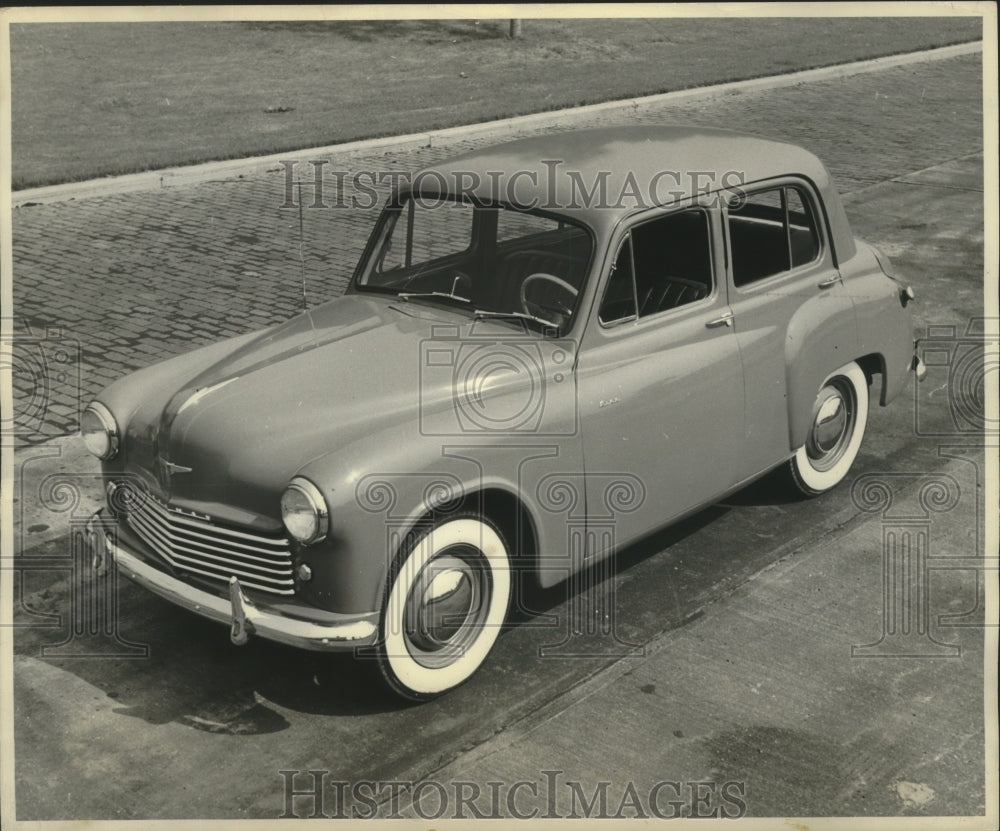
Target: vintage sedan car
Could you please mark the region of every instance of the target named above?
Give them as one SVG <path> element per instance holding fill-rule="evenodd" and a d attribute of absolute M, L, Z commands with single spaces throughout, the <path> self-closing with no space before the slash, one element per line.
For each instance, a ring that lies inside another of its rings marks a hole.
<path fill-rule="evenodd" d="M 110 385 L 85 412 L 82 437 L 103 463 L 108 505 L 88 526 L 97 569 L 113 563 L 123 575 L 184 608 L 229 625 L 236 645 L 253 635 L 313 650 L 355 650 L 373 657 L 390 688 L 411 700 L 432 698 L 467 680 L 487 658 L 525 574 L 548 587 L 783 464 L 795 488 L 813 496 L 843 481 L 863 442 L 872 384 L 882 406 L 900 394 L 916 362 L 909 306 L 914 296 L 878 250 L 853 237 L 839 198 L 821 161 L 797 146 L 727 132 L 679 126 L 587 130 L 526 139 L 460 156 L 398 185 L 379 217 L 345 295 L 281 323 L 150 366 Z"/>

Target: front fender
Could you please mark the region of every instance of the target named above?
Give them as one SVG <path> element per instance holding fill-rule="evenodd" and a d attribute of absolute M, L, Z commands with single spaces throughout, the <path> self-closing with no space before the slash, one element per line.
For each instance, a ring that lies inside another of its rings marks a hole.
<path fill-rule="evenodd" d="M 576 442 L 568 441 L 557 445 L 509 437 L 477 442 L 457 436 L 446 442 L 439 436 L 424 436 L 413 424 L 396 426 L 337 449 L 307 464 L 298 472 L 320 488 L 330 509 L 330 532 L 327 540 L 299 551 L 297 561 L 309 565 L 313 579 L 296 587 L 301 597 L 323 608 L 342 613 L 369 611 L 381 605 L 386 577 L 392 562 L 405 538 L 430 516 L 444 516 L 461 506 L 470 508 L 469 498 L 485 491 L 500 491 L 518 502 L 527 517 L 538 551 L 562 555 L 566 537 L 565 518 L 541 508 L 538 485 L 553 469 L 583 471 Z"/>

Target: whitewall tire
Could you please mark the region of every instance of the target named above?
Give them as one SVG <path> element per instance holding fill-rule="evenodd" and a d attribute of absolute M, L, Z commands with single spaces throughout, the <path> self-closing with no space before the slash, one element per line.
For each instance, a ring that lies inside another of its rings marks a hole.
<path fill-rule="evenodd" d="M 790 463 L 792 481 L 799 491 L 807 495 L 816 495 L 829 490 L 844 480 L 858 453 L 866 430 L 869 402 L 868 380 L 864 372 L 857 364 L 852 362 L 831 374 L 823 383 L 812 407 L 808 436 L 804 445 L 797 450 Z"/>
<path fill-rule="evenodd" d="M 511 595 L 510 554 L 502 534 L 489 522 L 472 515 L 461 515 L 441 521 L 404 550 L 390 573 L 383 604 L 379 645 L 377 651 L 378 664 L 385 681 L 398 695 L 414 700 L 427 700 L 455 688 L 471 677 L 488 656 L 504 624 Z"/>

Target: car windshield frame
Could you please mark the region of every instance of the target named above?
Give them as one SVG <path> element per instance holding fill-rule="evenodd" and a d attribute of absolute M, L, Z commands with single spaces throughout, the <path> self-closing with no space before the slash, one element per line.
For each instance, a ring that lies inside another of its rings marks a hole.
<path fill-rule="evenodd" d="M 520 206 L 499 200 L 488 201 L 455 194 L 425 194 L 405 190 L 390 198 L 384 206 L 351 278 L 347 293 L 375 294 L 430 304 L 469 315 L 470 319 L 490 319 L 524 329 L 525 325 L 544 334 L 555 333 L 561 337 L 575 328 L 579 319 L 586 316 L 584 303 L 598 246 L 598 238 L 593 228 L 578 218 L 551 211 Z M 466 274 L 452 267 L 456 261 L 467 260 L 475 265 L 469 278 L 496 282 L 501 264 L 498 257 L 529 253 L 531 242 L 547 235 L 565 233 L 575 257 L 555 251 L 548 252 L 554 260 L 573 260 L 572 270 L 576 291 L 572 304 L 561 305 L 564 314 L 528 313 L 519 305 L 507 304 L 502 308 L 480 303 L 466 292 L 466 283 L 453 277 Z M 466 248 L 419 263 L 399 266 L 400 279 L 397 284 L 383 286 L 369 281 L 377 273 L 380 260 L 390 250 L 385 246 L 396 232 L 405 211 L 411 217 L 406 233 L 407 257 L 412 256 L 414 206 L 438 205 L 445 201 L 468 205 L 473 212 L 469 244 Z M 497 239 L 500 210 L 552 221 L 557 227 L 511 238 Z M 452 274 L 439 285 L 421 285 L 420 277 L 437 276 L 450 269 Z M 483 267 L 494 269 L 488 276 L 481 276 Z M 487 220 L 488 212 L 497 211 L 496 218 Z M 574 242 L 574 232 L 583 236 Z"/>

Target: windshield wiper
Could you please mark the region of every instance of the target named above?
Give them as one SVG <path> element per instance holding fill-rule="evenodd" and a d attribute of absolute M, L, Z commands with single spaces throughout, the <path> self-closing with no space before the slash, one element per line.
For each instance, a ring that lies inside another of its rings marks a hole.
<path fill-rule="evenodd" d="M 529 313 L 513 311 L 475 310 L 473 313 L 475 319 L 488 318 L 503 318 L 525 320 L 529 320 L 554 329 L 558 331 L 561 328 L 559 324 L 550 320 Z"/>
<path fill-rule="evenodd" d="M 460 301 L 466 303 L 472 303 L 471 299 L 447 292 L 437 291 L 428 291 L 426 292 L 398 292 L 397 296 L 404 300 L 408 300 L 412 298 L 437 297 Z"/>

